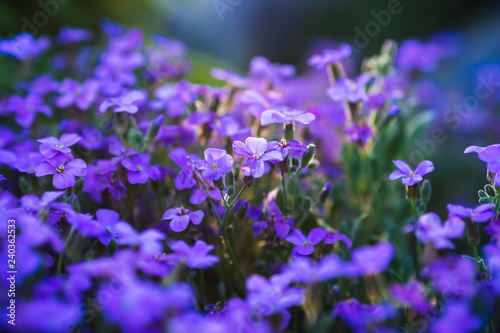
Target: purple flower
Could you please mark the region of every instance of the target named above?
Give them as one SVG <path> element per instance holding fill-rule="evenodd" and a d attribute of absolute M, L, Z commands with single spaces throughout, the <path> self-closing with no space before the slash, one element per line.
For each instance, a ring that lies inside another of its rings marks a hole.
<path fill-rule="evenodd" d="M 266 57 L 259 56 L 252 59 L 250 63 L 250 76 L 257 78 L 263 78 L 273 83 L 279 83 L 281 79 L 284 79 L 292 77 L 295 75 L 295 68 L 291 65 L 286 65 L 274 64 L 270 62 Z"/>
<path fill-rule="evenodd" d="M 372 75 L 366 73 L 362 73 L 355 81 L 353 81 L 347 78 L 339 78 L 327 91 L 328 96 L 334 101 L 339 102 L 347 99 L 349 102 L 354 103 L 360 101 L 368 101 L 368 95 L 366 91 L 367 84 L 372 80 Z"/>
<path fill-rule="evenodd" d="M 264 161 L 282 161 L 283 159 L 281 152 L 277 150 L 268 150 L 268 142 L 263 138 L 248 137 L 245 142 L 237 141 L 233 142 L 233 150 L 235 154 L 242 156 L 247 157 L 242 167 L 242 171 L 245 176 L 251 176 L 255 178 L 259 178 L 264 174 L 265 168 Z"/>
<path fill-rule="evenodd" d="M 428 266 L 422 270 L 422 276 L 426 276 L 430 278 L 432 285 L 436 292 L 444 293 L 449 298 L 457 297 L 466 298 L 472 296 L 476 290 L 476 273 L 474 261 L 460 257 L 450 256 L 444 258 L 435 260 Z"/>
<path fill-rule="evenodd" d="M 455 246 L 448 240 L 451 238 L 460 238 L 463 234 L 465 227 L 465 223 L 459 218 L 452 216 L 442 224 L 441 220 L 437 214 L 431 212 L 423 214 L 417 221 L 416 235 L 423 243 L 432 242 L 436 249 L 455 248 Z"/>
<path fill-rule="evenodd" d="M 84 81 L 81 85 L 75 80 L 68 78 L 61 83 L 58 89 L 59 97 L 55 100 L 55 104 L 60 108 L 66 108 L 74 104 L 81 110 L 87 110 L 95 101 L 98 95 L 99 88 L 99 84 L 96 80 L 90 79 Z"/>
<path fill-rule="evenodd" d="M 414 171 L 404 162 L 400 160 L 394 160 L 393 162 L 399 170 L 394 171 L 390 174 L 389 179 L 391 180 L 395 180 L 399 178 L 403 177 L 402 183 L 407 186 L 411 186 L 420 182 L 424 179 L 422 176 L 433 171 L 434 167 L 432 162 L 427 160 L 420 163 Z"/>
<path fill-rule="evenodd" d="M 47 137 L 42 139 L 36 140 L 41 143 L 39 150 L 44 158 L 49 159 L 61 153 L 66 154 L 72 153 L 70 147 L 80 141 L 81 137 L 76 134 L 72 133 L 65 133 L 58 139 L 55 137 Z"/>
<path fill-rule="evenodd" d="M 17 84 L 19 88 L 28 92 L 31 94 L 42 96 L 46 95 L 48 93 L 56 91 L 59 86 L 59 82 L 53 80 L 50 74 L 42 74 L 37 76 L 30 82 L 21 82 Z"/>
<path fill-rule="evenodd" d="M 265 316 L 280 312 L 292 306 L 299 305 L 305 300 L 305 290 L 297 287 L 289 287 L 290 281 L 288 275 L 275 275 L 270 277 L 269 280 L 259 275 L 253 275 L 247 278 L 246 285 L 248 293 L 247 296 L 247 303 L 260 311 Z"/>
<path fill-rule="evenodd" d="M 18 95 L 12 95 L 9 99 L 7 104 L 7 108 L 15 113 L 15 117 L 16 123 L 25 128 L 30 127 L 33 123 L 35 119 L 37 113 L 41 113 L 51 117 L 52 113 L 50 106 L 46 105 L 41 97 L 37 95 L 33 94 L 29 94 L 24 98 Z"/>
<path fill-rule="evenodd" d="M 387 114 L 392 117 L 394 117 L 398 114 L 399 114 L 401 110 L 401 106 L 395 103 L 393 103 L 388 107 Z"/>
<path fill-rule="evenodd" d="M 380 322 L 395 316 L 396 314 L 394 307 L 386 303 L 371 305 L 361 304 L 357 299 L 351 299 L 340 302 L 332 313 L 332 317 L 340 316 L 342 318 L 353 328 L 353 332 L 358 333 L 367 332 L 366 326 L 371 324 Z M 373 330 L 379 332 L 381 331 L 375 330 Z"/>
<path fill-rule="evenodd" d="M 89 214 L 82 214 L 76 213 L 78 214 L 72 214 L 67 217 L 68 222 L 76 228 L 82 235 L 94 237 L 102 234 L 106 231 L 104 225 L 93 219 L 93 216 Z"/>
<path fill-rule="evenodd" d="M 103 245 L 107 246 L 111 240 L 115 235 L 114 229 L 116 225 L 119 221 L 119 214 L 113 210 L 103 209 L 99 209 L 96 213 L 97 220 L 100 224 L 104 226 L 104 230 L 97 235 L 98 239 Z"/>
<path fill-rule="evenodd" d="M 24 209 L 29 210 L 27 211 L 37 212 L 45 208 L 48 208 L 51 203 L 56 200 L 63 195 L 64 195 L 64 191 L 48 191 L 43 194 L 41 198 L 39 198 L 33 194 L 29 194 L 24 196 L 20 199 L 21 205 Z"/>
<path fill-rule="evenodd" d="M 212 123 L 210 125 L 212 129 L 218 131 L 219 135 L 223 137 L 231 137 L 240 135 L 249 134 L 251 129 L 248 127 L 242 127 L 241 123 L 233 117 L 229 115 L 225 115 L 220 117 Z"/>
<path fill-rule="evenodd" d="M 296 110 L 278 109 L 269 109 L 264 111 L 263 111 L 260 117 L 261 119 L 261 125 L 264 126 L 271 124 L 277 123 L 282 124 L 289 124 L 293 122 L 296 122 L 307 125 L 316 119 L 315 115 L 308 112 L 304 112 Z"/>
<path fill-rule="evenodd" d="M 294 229 L 290 235 L 285 238 L 285 240 L 297 246 L 292 250 L 292 255 L 309 255 L 314 252 L 314 246 L 323 240 L 326 235 L 326 230 L 319 228 L 312 229 L 307 237 L 304 235 L 300 229 Z"/>
<path fill-rule="evenodd" d="M 228 155 L 224 149 L 218 149 L 210 148 L 205 150 L 203 164 L 199 168 L 199 170 L 202 170 L 202 175 L 204 179 L 209 180 L 219 180 L 223 175 L 232 171 L 233 159 L 230 155 Z"/>
<path fill-rule="evenodd" d="M 275 141 L 268 142 L 268 150 L 277 150 L 281 152 L 283 161 L 289 154 L 291 150 L 299 153 L 301 152 L 304 153 L 308 151 L 306 145 L 302 143 L 297 140 L 292 140 L 287 142 L 285 139 L 281 139 L 279 142 Z"/>
<path fill-rule="evenodd" d="M 425 286 L 420 282 L 416 280 L 412 280 L 405 285 L 393 284 L 390 288 L 391 293 L 393 297 L 403 304 L 408 305 L 418 312 L 425 312 L 431 309 L 429 302 L 426 299 L 426 291 Z"/>
<path fill-rule="evenodd" d="M 361 125 L 359 125 L 356 123 L 352 123 L 348 125 L 347 125 L 344 130 L 344 134 L 348 136 L 350 142 L 354 143 L 359 141 L 363 143 L 364 144 L 366 144 L 370 138 L 375 134 L 369 125 L 369 124 L 365 123 Z"/>
<path fill-rule="evenodd" d="M 394 246 L 388 242 L 382 241 L 375 245 L 371 246 L 366 246 L 360 247 L 354 250 L 351 255 L 351 262 L 345 264 L 344 269 L 345 276 L 354 277 L 366 275 L 372 275 L 377 274 L 385 270 L 394 256 L 395 250 Z"/>
<path fill-rule="evenodd" d="M 146 154 L 136 154 L 132 155 L 132 159 L 127 158 L 121 160 L 121 165 L 129 171 L 127 175 L 128 181 L 132 184 L 143 184 L 147 182 L 150 178 L 155 181 L 159 178 L 160 174 L 159 169 L 155 166 L 149 167 L 150 155 Z"/>
<path fill-rule="evenodd" d="M 87 41 L 91 39 L 92 37 L 92 33 L 91 31 L 86 29 L 78 28 L 64 26 L 59 30 L 58 41 L 62 44 L 66 44 L 77 43 L 83 41 Z"/>
<path fill-rule="evenodd" d="M 464 153 L 468 154 L 469 153 L 476 153 L 478 154 L 484 150 L 485 150 L 486 147 L 474 146 L 468 146 L 464 151 Z"/>
<path fill-rule="evenodd" d="M 169 209 L 163 214 L 162 220 L 170 220 L 170 228 L 175 232 L 180 232 L 184 231 L 187 227 L 190 221 L 195 225 L 199 225 L 203 219 L 204 215 L 203 211 L 199 210 L 193 212 L 182 207 L 180 208 L 175 208 Z"/>
<path fill-rule="evenodd" d="M 190 203 L 195 205 L 202 204 L 207 199 L 207 195 L 205 191 L 197 188 L 195 188 L 192 193 L 192 195 L 189 200 Z M 222 200 L 222 197 L 220 192 L 219 189 L 211 189 L 213 190 L 208 190 L 210 196 L 213 200 L 218 201 Z"/>
<path fill-rule="evenodd" d="M 471 150 L 476 152 L 479 151 L 478 156 L 479 159 L 487 163 L 487 167 L 490 172 L 495 173 L 500 173 L 500 145 L 491 145 L 486 147 L 481 151 L 480 148 L 482 147 L 476 147 L 479 149 Z"/>
<path fill-rule="evenodd" d="M 179 190 L 190 188 L 196 185 L 197 181 L 195 178 L 195 172 L 200 172 L 196 170 L 201 166 L 202 163 L 196 155 L 188 155 L 186 151 L 182 148 L 179 147 L 174 149 L 169 153 L 169 157 L 182 169 L 175 179 L 175 187 Z"/>
<path fill-rule="evenodd" d="M 114 112 L 126 112 L 130 114 L 135 114 L 139 109 L 138 104 L 143 101 L 146 97 L 142 91 L 136 90 L 132 90 L 125 93 L 118 97 L 105 99 L 99 106 L 99 112 L 104 113 L 109 109 L 107 108 L 113 107 Z"/>
<path fill-rule="evenodd" d="M 265 229 L 271 224 L 276 232 L 276 235 L 281 239 L 285 238 L 291 232 L 289 231 L 293 228 L 294 220 L 293 218 L 285 219 L 282 213 L 274 202 L 270 202 L 269 205 L 269 212 L 268 210 L 269 217 L 269 221 L 258 221 L 253 223 L 252 226 L 254 237 L 256 237 Z"/>
<path fill-rule="evenodd" d="M 191 268 L 207 268 L 212 266 L 220 260 L 217 256 L 208 254 L 214 247 L 214 246 L 206 244 L 204 241 L 199 240 L 191 247 L 184 242 L 185 241 L 180 240 L 169 243 L 169 247 L 176 253 L 170 255 L 170 257 L 175 257 L 176 261 L 184 260 L 187 266 Z"/>
<path fill-rule="evenodd" d="M 352 247 L 352 241 L 345 235 L 336 230 L 331 229 L 327 232 L 323 240 L 325 244 L 333 244 L 339 241 L 345 242 L 344 243 L 348 249 Z"/>
<path fill-rule="evenodd" d="M 467 302 L 460 301 L 445 305 L 444 311 L 438 319 L 431 324 L 431 331 L 434 333 L 465 333 L 478 330 L 481 326 L 482 323 L 480 318 L 472 313 Z"/>
<path fill-rule="evenodd" d="M 448 204 L 447 207 L 450 217 L 469 218 L 475 222 L 484 222 L 488 221 L 497 214 L 495 212 L 493 209 L 495 205 L 493 204 L 484 204 L 480 205 L 474 209 L 463 207 L 465 206 Z"/>
<path fill-rule="evenodd" d="M 0 40 L 0 53 L 10 55 L 20 60 L 24 60 L 28 58 L 33 58 L 37 56 L 42 52 L 48 48 L 50 44 L 50 40 L 46 37 L 42 37 L 37 40 L 31 34 L 27 33 L 22 33 L 10 39 L 4 39 Z"/>
<path fill-rule="evenodd" d="M 346 58 L 350 56 L 352 52 L 350 45 L 346 44 L 336 50 L 330 49 L 325 50 L 322 55 L 315 55 L 311 57 L 308 61 L 308 66 L 313 66 L 317 69 L 322 69 L 329 65 L 332 65 L 341 61 Z"/>
<path fill-rule="evenodd" d="M 41 154 L 37 152 L 29 152 L 29 153 L 25 155 L 23 159 L 19 159 L 15 162 L 14 166 L 18 171 L 23 172 L 30 174 L 36 173 L 35 172 L 35 168 L 43 162 L 44 160 Z"/>
<path fill-rule="evenodd" d="M 74 186 L 76 182 L 76 176 L 81 177 L 85 176 L 87 171 L 87 165 L 82 159 L 75 159 L 69 162 L 66 162 L 66 158 L 64 154 L 59 154 L 47 160 L 35 168 L 35 175 L 38 177 L 49 175 L 54 175 L 52 183 L 55 188 L 59 189 L 63 189 Z"/>

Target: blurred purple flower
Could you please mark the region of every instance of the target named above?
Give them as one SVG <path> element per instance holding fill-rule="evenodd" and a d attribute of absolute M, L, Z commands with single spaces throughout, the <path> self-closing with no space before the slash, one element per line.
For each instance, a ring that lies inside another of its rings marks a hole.
<path fill-rule="evenodd" d="M 178 261 L 182 260 L 185 261 L 186 265 L 191 268 L 207 268 L 212 266 L 220 260 L 217 256 L 208 254 L 214 247 L 214 246 L 208 244 L 203 241 L 199 240 L 191 247 L 184 242 L 183 240 L 170 242 L 169 246 L 175 253 L 168 255 L 169 257 L 174 258 Z"/>
<path fill-rule="evenodd" d="M 27 33 L 22 33 L 10 39 L 0 39 L 0 53 L 10 55 L 20 60 L 24 60 L 30 58 L 35 58 L 41 53 L 49 47 L 50 43 L 49 38 L 43 36 L 36 40 L 31 34 Z"/>
<path fill-rule="evenodd" d="M 339 241 L 345 242 L 344 243 L 348 249 L 352 247 L 352 241 L 345 235 L 336 230 L 331 229 L 333 230 L 328 230 L 323 240 L 325 244 L 333 244 Z"/>
<path fill-rule="evenodd" d="M 481 326 L 482 322 L 479 316 L 472 313 L 469 306 L 469 303 L 460 301 L 444 305 L 444 310 L 440 317 L 435 320 L 431 325 L 431 331 L 434 333 L 465 333 L 478 330 Z"/>
<path fill-rule="evenodd" d="M 313 55 L 308 61 L 308 66 L 313 66 L 317 69 L 324 69 L 326 66 L 335 64 L 350 56 L 352 52 L 350 45 L 346 44 L 335 50 L 331 49 L 324 50 L 323 54 Z"/>
<path fill-rule="evenodd" d="M 269 109 L 264 111 L 263 111 L 260 117 L 261 119 L 261 125 L 264 126 L 277 123 L 282 124 L 289 124 L 293 122 L 296 122 L 307 125 L 316 119 L 315 115 L 311 113 L 296 110 L 280 109 Z"/>
<path fill-rule="evenodd" d="M 33 123 L 35 121 L 36 113 L 41 113 L 49 117 L 53 114 L 50 106 L 46 105 L 41 97 L 37 95 L 33 94 L 29 94 L 24 98 L 18 95 L 12 95 L 9 99 L 7 105 L 7 109 L 15 113 L 15 117 L 16 123 L 25 128 L 30 127 Z"/>
<path fill-rule="evenodd" d="M 494 210 L 495 204 L 484 204 L 480 205 L 474 209 L 469 208 L 459 205 L 448 204 L 447 207 L 450 217 L 469 218 L 475 222 L 484 222 L 488 221 L 493 217 L 497 215 Z"/>
<path fill-rule="evenodd" d="M 126 112 L 130 114 L 135 114 L 139 109 L 138 104 L 146 99 L 145 95 L 142 91 L 138 90 L 132 90 L 125 93 L 118 97 L 108 98 L 103 101 L 99 107 L 99 112 L 104 113 L 111 107 L 113 107 L 114 112 Z"/>
<path fill-rule="evenodd" d="M 348 136 L 350 142 L 354 143 L 359 141 L 363 143 L 364 144 L 366 144 L 370 138 L 375 134 L 369 125 L 369 124 L 365 123 L 361 125 L 359 125 L 356 123 L 352 123 L 348 125 L 347 125 L 344 130 L 344 134 Z"/>
<path fill-rule="evenodd" d="M 395 180 L 403 177 L 402 183 L 407 186 L 411 186 L 420 182 L 424 179 L 422 176 L 433 171 L 434 167 L 432 162 L 427 160 L 420 163 L 414 171 L 404 162 L 400 160 L 394 160 L 393 162 L 399 170 L 394 171 L 390 174 L 389 179 L 391 180 Z"/>
<path fill-rule="evenodd" d="M 382 241 L 375 245 L 371 246 L 365 246 L 357 248 L 351 253 L 351 262 L 345 263 L 344 268 L 344 272 L 345 276 L 354 277 L 358 276 L 378 274 L 386 269 L 393 257 L 395 252 L 395 246 L 388 242 Z"/>
<path fill-rule="evenodd" d="M 432 242 L 437 250 L 438 249 L 455 248 L 454 244 L 448 239 L 453 238 L 458 238 L 462 237 L 465 227 L 465 223 L 460 218 L 452 216 L 442 224 L 441 220 L 437 214 L 430 212 L 419 217 L 415 233 L 416 235 L 423 243 Z"/>
<path fill-rule="evenodd" d="M 58 89 L 59 96 L 56 98 L 55 103 L 59 108 L 66 108 L 74 104 L 81 110 L 87 110 L 95 101 L 98 95 L 99 85 L 97 81 L 93 79 L 89 79 L 80 84 L 75 80 L 68 78 L 66 78 L 60 85 Z"/>
<path fill-rule="evenodd" d="M 333 101 L 337 102 L 347 100 L 352 103 L 355 103 L 361 101 L 368 101 L 368 95 L 366 90 L 368 83 L 373 79 L 372 75 L 366 73 L 362 73 L 355 81 L 353 81 L 347 78 L 339 78 L 332 86 L 327 89 L 327 94 Z"/>
<path fill-rule="evenodd" d="M 93 35 L 91 31 L 86 29 L 64 26 L 59 30 L 58 41 L 62 44 L 66 44 L 77 43 L 83 41 L 87 41 L 91 39 Z"/>
<path fill-rule="evenodd" d="M 203 219 L 204 215 L 203 211 L 199 210 L 193 212 L 182 207 L 180 208 L 175 208 L 169 209 L 163 214 L 162 220 L 170 220 L 170 228 L 175 232 L 180 232 L 184 231 L 187 227 L 190 221 L 195 225 L 199 225 Z"/>
<path fill-rule="evenodd" d="M 43 209 L 48 208 L 51 203 L 59 198 L 64 195 L 64 191 L 49 191 L 43 193 L 42 197 L 40 198 L 34 194 L 28 194 L 20 198 L 21 206 L 25 209 L 29 211 L 37 212 Z"/>
<path fill-rule="evenodd" d="M 409 306 L 418 312 L 428 312 L 431 308 L 430 304 L 426 298 L 426 290 L 425 286 L 419 281 L 415 280 L 410 280 L 406 285 L 396 284 L 391 285 L 390 290 L 393 297 L 403 304 Z"/>
<path fill-rule="evenodd" d="M 487 163 L 487 167 L 490 172 L 495 173 L 500 173 L 500 145 L 490 145 L 481 150 L 481 147 L 476 147 L 473 151 L 478 153 L 478 158 L 483 161 Z M 470 146 L 468 149 L 472 149 Z M 471 146 L 474 147 L 476 146 Z"/>

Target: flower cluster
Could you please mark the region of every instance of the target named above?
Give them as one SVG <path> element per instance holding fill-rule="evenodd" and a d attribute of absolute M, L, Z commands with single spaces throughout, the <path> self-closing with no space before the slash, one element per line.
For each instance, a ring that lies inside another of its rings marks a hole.
<path fill-rule="evenodd" d="M 63 27 L 55 39 L 24 34 L 0 41 L 2 60 L 28 65 L 49 58 L 50 73 L 20 72 L 12 91 L 0 96 L 0 209 L 3 221 L 16 220 L 15 233 L 2 234 L 1 257 L 18 271 L 17 280 L 22 290 L 16 299 L 17 329 L 24 332 L 100 331 L 139 332 L 291 332 L 314 331 L 363 332 L 428 331 L 440 333 L 499 329 L 500 324 L 494 314 L 500 306 L 500 236 L 499 203 L 500 145 L 467 148 L 487 164 L 489 183 L 480 193 L 480 206 L 472 208 L 450 203 L 446 221 L 427 209 L 431 195 L 431 182 L 422 178 L 434 170 L 434 163 L 425 159 L 413 170 L 404 160 L 408 131 L 401 127 L 417 112 L 410 105 L 424 103 L 413 87 L 416 72 L 430 72 L 451 55 L 447 48 L 438 47 L 445 40 L 405 41 L 399 50 L 392 40 L 383 45 L 381 53 L 367 60 L 356 75 L 346 62 L 352 52 L 350 45 L 325 50 L 309 58 L 307 74 L 300 76 L 293 66 L 273 63 L 262 57 L 253 58 L 246 75 L 214 67 L 210 74 L 221 83 L 215 86 L 192 82 L 186 78 L 191 66 L 184 44 L 161 35 L 145 36 L 141 30 L 102 20 L 100 35 L 84 29 Z M 405 200 L 403 187 L 389 181 L 401 178 L 409 200 Z M 414 327 L 416 317 L 425 319 L 425 328 Z M 12 255 L 11 236 L 15 241 L 15 261 Z M 6 331 L 10 324 L 3 319 L 0 327 Z"/>

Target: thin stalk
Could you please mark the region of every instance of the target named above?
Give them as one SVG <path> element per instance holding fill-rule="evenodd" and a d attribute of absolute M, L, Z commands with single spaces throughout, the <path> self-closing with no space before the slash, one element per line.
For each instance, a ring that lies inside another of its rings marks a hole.
<path fill-rule="evenodd" d="M 207 189 L 205 187 L 205 191 L 207 195 L 207 198 L 212 209 L 213 210 L 219 225 L 222 225 L 222 221 L 219 216 L 214 204 L 211 198 Z"/>
<path fill-rule="evenodd" d="M 477 245 L 473 245 L 472 247 L 474 255 L 475 262 L 476 264 L 476 268 L 479 273 L 481 271 L 480 266 L 480 262 L 479 262 Z"/>
<path fill-rule="evenodd" d="M 420 279 L 421 261 L 421 244 L 418 238 L 415 233 L 415 237 L 416 251 L 415 263 L 416 275 L 418 279 Z M 418 221 L 418 213 L 417 209 L 416 198 L 412 200 L 414 215 L 416 220 L 416 224 Z"/>
<path fill-rule="evenodd" d="M 289 202 L 288 201 L 288 197 L 286 185 L 286 181 L 285 172 L 282 171 L 281 173 L 282 183 L 283 193 L 285 206 L 284 207 L 284 217 L 287 218 L 288 218 L 288 206 Z"/>

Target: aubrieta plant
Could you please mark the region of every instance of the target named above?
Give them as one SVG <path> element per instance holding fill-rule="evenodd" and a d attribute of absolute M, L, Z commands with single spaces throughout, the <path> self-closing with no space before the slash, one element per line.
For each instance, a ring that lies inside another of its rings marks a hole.
<path fill-rule="evenodd" d="M 299 76 L 293 66 L 273 63 L 262 57 L 253 58 L 246 75 L 215 67 L 211 72 L 217 87 L 188 80 L 191 67 L 184 44 L 161 35 L 145 36 L 141 30 L 102 20 L 102 36 L 83 29 L 63 27 L 58 37 L 34 37 L 25 33 L 11 39 L 0 40 L 1 61 L 11 62 L 18 82 L 0 94 L 0 210 L 3 224 L 15 219 L 16 325 L 10 324 L 3 313 L 0 328 L 22 332 L 334 332 L 497 332 L 500 328 L 500 194 L 500 145 L 467 148 L 487 164 L 489 182 L 480 193 L 480 206 L 467 207 L 451 202 L 446 217 L 426 210 L 431 197 L 433 163 L 423 158 L 415 164 L 406 154 L 423 132 L 413 124 L 425 99 L 415 89 L 416 76 L 431 71 L 452 55 L 445 36 L 427 41 L 385 42 L 379 54 L 364 61 L 359 72 L 353 66 L 352 48 L 346 44 L 313 54 Z M 3 264 L 14 257 L 8 245 L 12 243 L 4 231 L 1 250 Z M 9 284 L 4 268 L 0 284 L 5 292 Z M 5 311 L 9 301 L 2 296 L 0 304 Z"/>

